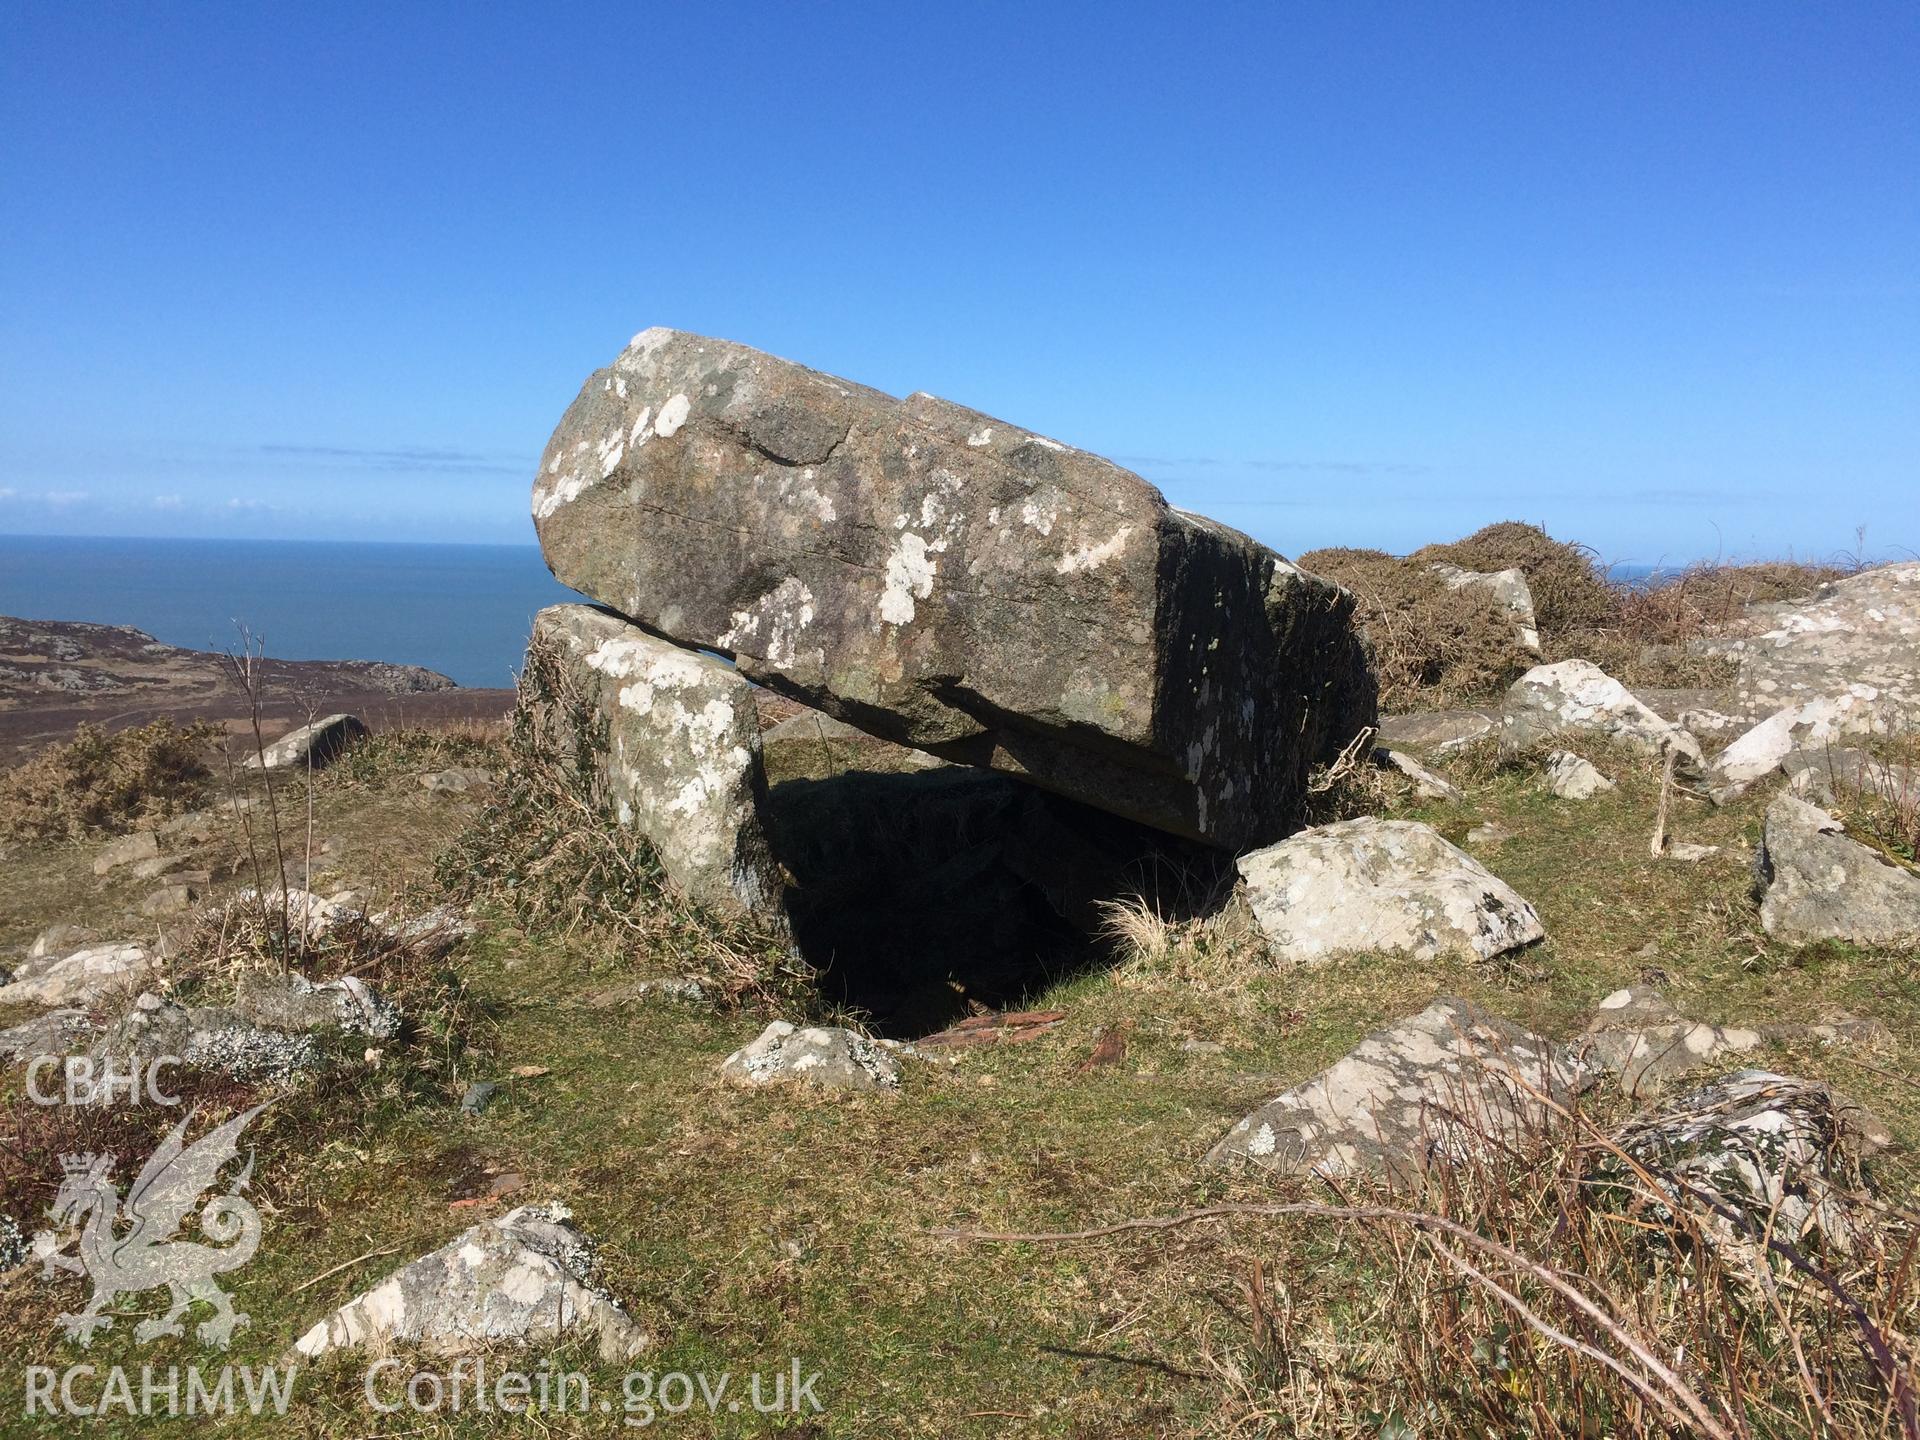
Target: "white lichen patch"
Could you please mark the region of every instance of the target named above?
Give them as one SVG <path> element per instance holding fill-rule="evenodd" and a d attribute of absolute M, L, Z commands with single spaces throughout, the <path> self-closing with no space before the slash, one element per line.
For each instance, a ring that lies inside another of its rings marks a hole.
<path fill-rule="evenodd" d="M 574 501 L 595 482 L 588 477 L 575 473 L 570 473 L 551 486 L 537 485 L 533 491 L 532 510 L 534 518 L 542 520 L 550 518 L 561 507 Z"/>
<path fill-rule="evenodd" d="M 654 424 L 654 432 L 661 438 L 670 438 L 683 426 L 690 412 L 690 400 L 686 394 L 682 393 L 673 396 L 661 406 L 660 413 Z"/>
<path fill-rule="evenodd" d="M 993 433 L 991 427 L 983 427 L 969 434 L 966 442 L 968 446 L 975 448 L 983 447 L 991 443 Z"/>
<path fill-rule="evenodd" d="M 754 654 L 780 668 L 793 668 L 802 659 L 801 640 L 815 617 L 814 595 L 807 585 L 796 577 L 789 577 L 758 601 L 753 608 L 732 612 L 730 629 L 719 638 L 719 644 L 729 650 Z M 816 647 L 812 657 L 817 664 L 822 652 Z"/>
<path fill-rule="evenodd" d="M 1059 508 L 1057 501 L 1046 501 L 1031 499 L 1023 502 L 1019 514 L 1019 519 L 1021 523 L 1045 536 L 1049 535 L 1058 518 Z"/>
<path fill-rule="evenodd" d="M 1106 540 L 1095 545 L 1082 546 L 1060 558 L 1056 563 L 1056 572 L 1063 575 L 1095 569 L 1116 557 L 1124 550 L 1134 527 L 1130 525 L 1122 527 Z"/>
<path fill-rule="evenodd" d="M 924 537 L 908 530 L 899 536 L 887 561 L 879 613 L 883 622 L 899 625 L 910 623 L 916 615 L 915 600 L 930 597 L 937 566 Z"/>

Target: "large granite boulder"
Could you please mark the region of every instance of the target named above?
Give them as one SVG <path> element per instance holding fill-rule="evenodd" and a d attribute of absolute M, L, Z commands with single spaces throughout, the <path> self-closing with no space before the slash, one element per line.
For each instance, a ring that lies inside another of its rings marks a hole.
<path fill-rule="evenodd" d="M 674 641 L 732 655 L 746 675 L 874 734 L 958 762 L 995 768 L 1164 830 L 1232 849 L 1277 838 L 1296 819 L 1309 767 L 1336 754 L 1374 715 L 1375 689 L 1352 618 L 1353 598 L 1236 531 L 1171 507 L 1151 484 L 1106 460 L 924 393 L 902 400 L 730 343 L 654 328 L 589 379 L 548 442 L 531 508 L 547 561 L 559 580 Z"/>
<path fill-rule="evenodd" d="M 651 842 L 667 875 L 688 897 L 728 915 L 754 914 L 777 921 L 783 914 L 781 879 L 767 847 L 760 811 L 766 790 L 753 689 L 737 671 L 715 658 L 674 646 L 607 612 L 585 605 L 561 605 L 542 610 L 535 619 L 523 692 L 558 753 L 592 769 L 600 799 L 621 824 L 635 829 Z"/>
<path fill-rule="evenodd" d="M 1310 962 L 1344 954 L 1389 953 L 1425 960 L 1449 954 L 1486 960 L 1542 939 L 1545 932 L 1533 907 L 1480 863 L 1422 823 L 1363 817 L 1310 829 L 1239 859 L 1239 868 L 1251 910 L 1271 952 L 1283 961 Z"/>
<path fill-rule="evenodd" d="M 1696 648 L 1732 659 L 1738 666 L 1736 686 L 1742 705 L 1762 715 L 1811 700 L 1850 694 L 1866 703 L 1848 708 L 1847 728 L 1856 732 L 1909 728 L 1920 715 L 1920 561 L 1868 570 L 1822 586 L 1807 599 L 1752 606 L 1746 633 L 1704 640 Z"/>
<path fill-rule="evenodd" d="M 1920 874 L 1898 866 L 1845 835 L 1839 819 L 1789 793 L 1782 793 L 1769 805 L 1755 868 L 1764 887 L 1759 914 L 1767 933 L 1794 944 L 1836 939 L 1865 946 L 1898 948 L 1920 945 Z"/>
<path fill-rule="evenodd" d="M 1281 1174 L 1337 1177 L 1372 1169 L 1406 1179 L 1433 1164 L 1499 1144 L 1547 1118 L 1546 1097 L 1562 1100 L 1588 1082 L 1579 1065 L 1550 1042 L 1459 998 L 1441 997 L 1419 1014 L 1368 1036 L 1342 1060 L 1242 1119 L 1207 1155 L 1213 1164 L 1248 1164 Z"/>

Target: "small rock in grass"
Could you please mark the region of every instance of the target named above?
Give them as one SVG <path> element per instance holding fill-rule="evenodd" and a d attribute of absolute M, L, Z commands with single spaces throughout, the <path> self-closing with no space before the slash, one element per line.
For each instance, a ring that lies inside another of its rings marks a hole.
<path fill-rule="evenodd" d="M 85 946 L 93 937 L 92 932 L 83 927 L 65 923 L 56 923 L 40 932 L 28 949 L 28 958 L 35 959 L 67 955 Z"/>
<path fill-rule="evenodd" d="M 786 1021 L 773 1021 L 754 1041 L 726 1058 L 721 1072 L 745 1084 L 760 1086 L 790 1080 L 825 1089 L 867 1091 L 896 1090 L 899 1085 L 899 1071 L 895 1060 L 873 1041 L 850 1030 L 834 1027 L 797 1027 Z"/>
<path fill-rule="evenodd" d="M 92 864 L 93 874 L 103 876 L 116 868 L 155 858 L 159 853 L 158 837 L 152 830 L 142 830 L 122 837 L 110 843 L 97 855 Z"/>
<path fill-rule="evenodd" d="M 1721 852 L 1719 846 L 1680 841 L 1669 842 L 1663 853 L 1667 858 L 1683 863 L 1699 863 Z"/>
<path fill-rule="evenodd" d="M 487 770 L 469 767 L 457 767 L 423 774 L 417 777 L 420 784 L 430 795 L 461 795 L 490 785 L 492 778 Z"/>
<path fill-rule="evenodd" d="M 506 1345 L 549 1345 L 576 1335 L 594 1340 L 601 1357 L 610 1363 L 631 1360 L 649 1348 L 651 1338 L 594 1279 L 594 1245 L 572 1224 L 571 1212 L 561 1205 L 524 1206 L 468 1229 L 446 1245 L 413 1262 L 314 1325 L 295 1344 L 296 1353 L 309 1359 L 339 1349 L 412 1344 L 434 1353 L 454 1354 Z"/>
<path fill-rule="evenodd" d="M 1582 801 L 1616 788 L 1614 782 L 1605 777 L 1586 759 L 1570 751 L 1558 750 L 1549 756 L 1546 768 L 1547 785 L 1552 794 L 1563 799 Z"/>
<path fill-rule="evenodd" d="M 161 886 L 143 898 L 138 909 L 143 916 L 158 917 L 184 913 L 192 908 L 197 898 L 197 893 L 193 886 L 182 883 Z"/>

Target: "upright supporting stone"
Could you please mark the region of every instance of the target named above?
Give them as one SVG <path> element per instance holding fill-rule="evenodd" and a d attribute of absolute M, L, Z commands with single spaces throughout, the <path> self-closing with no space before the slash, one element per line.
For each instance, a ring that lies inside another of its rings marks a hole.
<path fill-rule="evenodd" d="M 547 562 L 563 582 L 677 642 L 732 654 L 745 674 L 876 735 L 955 761 L 1018 773 L 1038 785 L 1161 829 L 1231 848 L 1274 840 L 1296 822 L 1309 767 L 1336 754 L 1374 715 L 1374 686 L 1351 618 L 1353 598 L 1239 532 L 1173 508 L 1147 481 L 1101 458 L 926 394 L 897 399 L 738 345 L 665 330 L 648 330 L 585 385 L 546 447 L 531 504 Z"/>
<path fill-rule="evenodd" d="M 537 615 L 529 648 L 528 694 L 549 734 L 569 744 L 586 746 L 607 809 L 651 841 L 670 879 L 690 898 L 725 913 L 784 919 L 781 878 L 768 850 L 759 807 L 765 793 L 755 701 L 749 683 L 720 660 L 674 646 L 600 609 L 574 604 L 551 607 Z"/>

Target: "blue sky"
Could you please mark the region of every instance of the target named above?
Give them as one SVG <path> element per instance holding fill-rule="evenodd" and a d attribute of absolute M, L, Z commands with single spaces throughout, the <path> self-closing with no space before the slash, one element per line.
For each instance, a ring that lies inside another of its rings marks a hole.
<path fill-rule="evenodd" d="M 1920 7 L 1903 4 L 654 5 L 65 5 L 14 1 L 0 28 L 0 532 L 531 541 L 526 498 L 536 455 L 582 379 L 642 327 L 666 324 L 740 340 L 897 393 L 927 389 L 1124 460 L 1186 504 L 1294 553 L 1331 542 L 1405 549 L 1509 516 L 1534 520 L 1622 561 L 1837 551 L 1920 550 Z"/>

